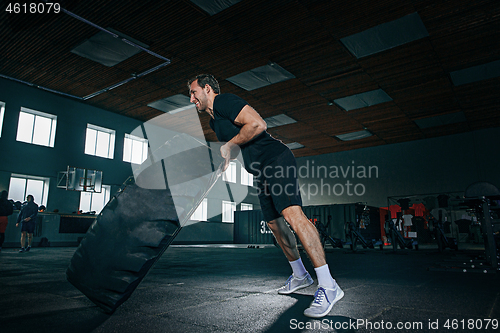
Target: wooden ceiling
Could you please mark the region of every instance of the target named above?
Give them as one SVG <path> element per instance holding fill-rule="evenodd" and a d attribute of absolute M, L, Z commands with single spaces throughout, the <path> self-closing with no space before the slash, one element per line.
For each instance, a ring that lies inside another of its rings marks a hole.
<path fill-rule="evenodd" d="M 308 156 L 422 139 L 500 126 L 500 77 L 454 87 L 449 72 L 500 60 L 500 2 L 496 0 L 354 0 L 347 1 L 297 0 L 244 0 L 211 17 L 189 0 L 167 1 L 144 0 L 140 1 L 60 1 L 65 9 L 99 26 L 116 30 L 148 45 L 150 50 L 172 61 L 168 66 L 83 102 L 145 122 L 163 113 L 146 104 L 180 93 L 187 95 L 186 80 L 199 73 L 211 73 L 218 78 L 222 91 L 238 94 L 249 102 L 264 118 L 283 113 L 295 119 L 297 123 L 269 129 L 269 133 L 287 143 L 298 142 L 306 147 L 294 150 L 295 156 Z M 74 54 L 69 51 L 97 33 L 98 29 L 67 14 L 12 14 L 2 10 L 0 17 L 0 74 L 68 94 L 83 97 L 161 64 L 162 60 L 145 52 L 141 52 L 113 67 L 107 67 Z M 340 39 L 415 12 L 419 15 L 430 36 L 358 60 L 345 48 Z M 273 61 L 294 75 L 293 79 L 250 91 L 243 90 L 225 79 Z M 336 99 L 382 88 L 394 101 L 350 111 L 346 111 L 330 102 Z M 465 114 L 466 122 L 422 129 L 416 125 L 415 120 L 459 111 Z M 367 129 L 375 135 L 367 138 L 348 142 L 341 141 L 334 136 Z M 217 139 L 208 126 L 208 115 L 199 115 L 208 141 Z"/>

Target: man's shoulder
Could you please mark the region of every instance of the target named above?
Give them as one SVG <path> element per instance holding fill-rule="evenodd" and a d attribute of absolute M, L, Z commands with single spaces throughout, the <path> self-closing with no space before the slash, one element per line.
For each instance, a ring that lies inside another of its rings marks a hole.
<path fill-rule="evenodd" d="M 214 102 L 223 102 L 235 100 L 243 100 L 242 98 L 232 93 L 222 93 L 215 96 Z"/>
<path fill-rule="evenodd" d="M 234 121 L 238 113 L 242 110 L 244 106 L 248 104 L 245 100 L 234 94 L 230 93 L 223 93 L 225 94 L 220 94 L 215 97 L 214 104 L 214 111 L 215 115 L 221 118 L 228 118 Z"/>

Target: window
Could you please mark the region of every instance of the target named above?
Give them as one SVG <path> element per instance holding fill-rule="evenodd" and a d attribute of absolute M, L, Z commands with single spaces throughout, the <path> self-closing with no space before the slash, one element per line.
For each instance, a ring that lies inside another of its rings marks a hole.
<path fill-rule="evenodd" d="M 5 108 L 5 103 L 0 101 L 0 136 L 1 138 L 1 134 L 3 125 L 4 114 Z"/>
<path fill-rule="evenodd" d="M 88 212 L 95 211 L 98 215 L 110 199 L 110 195 L 111 187 L 108 185 L 103 185 L 101 189 L 101 193 L 93 192 L 80 192 L 80 209 L 84 212 Z"/>
<path fill-rule="evenodd" d="M 252 210 L 253 210 L 253 205 L 251 204 L 241 203 L 241 211 Z"/>
<path fill-rule="evenodd" d="M 46 178 L 33 176 L 17 175 L 13 174 L 10 179 L 9 190 L 9 198 L 13 200 L 22 202 L 26 201 L 27 195 L 31 194 L 34 198 L 34 202 L 39 205 L 47 205 L 47 199 L 48 195 L 49 183 L 50 179 Z"/>
<path fill-rule="evenodd" d="M 247 172 L 243 165 L 241 167 L 241 183 L 242 185 L 253 186 L 254 182 L 253 176 L 251 173 Z"/>
<path fill-rule="evenodd" d="M 233 223 L 234 221 L 234 213 L 236 210 L 236 203 L 232 202 L 224 201 L 222 201 L 222 222 L 226 222 Z"/>
<path fill-rule="evenodd" d="M 125 134 L 124 145 L 123 157 L 123 161 L 128 162 L 136 164 L 141 164 L 147 159 L 148 149 L 148 140 L 143 138 L 137 137 L 129 134 Z"/>
<path fill-rule="evenodd" d="M 105 128 L 90 124 L 87 124 L 86 138 L 85 147 L 85 154 L 97 156 L 106 158 L 113 159 L 114 155 L 115 131 L 110 129 Z"/>
<path fill-rule="evenodd" d="M 208 217 L 207 209 L 208 205 L 207 200 L 207 198 L 205 198 L 192 215 L 191 218 L 191 220 L 200 221 L 207 221 L 207 215 Z"/>
<path fill-rule="evenodd" d="M 57 120 L 57 116 L 22 107 L 21 108 L 19 118 L 17 134 L 16 140 L 19 141 L 43 146 L 54 147 L 55 136 Z"/>
<path fill-rule="evenodd" d="M 223 174 L 223 180 L 227 182 L 237 183 L 236 182 L 236 163 L 235 161 L 231 161 L 226 169 Z"/>

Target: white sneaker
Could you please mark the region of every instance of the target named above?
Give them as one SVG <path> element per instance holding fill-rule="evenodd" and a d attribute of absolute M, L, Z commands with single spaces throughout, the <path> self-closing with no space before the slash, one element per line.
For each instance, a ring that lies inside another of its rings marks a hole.
<path fill-rule="evenodd" d="M 294 292 L 299 289 L 305 288 L 313 284 L 313 280 L 308 272 L 305 276 L 299 279 L 292 274 L 288 279 L 285 285 L 279 289 L 278 288 L 278 293 L 281 294 L 290 294 Z"/>
<path fill-rule="evenodd" d="M 315 298 L 311 304 L 309 308 L 304 311 L 304 315 L 309 317 L 316 318 L 320 318 L 326 316 L 331 310 L 334 304 L 344 296 L 344 293 L 338 285 L 333 289 L 319 286 L 314 296 Z"/>

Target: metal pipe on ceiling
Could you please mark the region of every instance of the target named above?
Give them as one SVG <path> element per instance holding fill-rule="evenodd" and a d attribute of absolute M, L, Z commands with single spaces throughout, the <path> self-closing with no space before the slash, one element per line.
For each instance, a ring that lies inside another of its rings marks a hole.
<path fill-rule="evenodd" d="M 137 78 L 141 77 L 159 69 L 169 64 L 170 63 L 163 63 L 159 65 L 146 71 L 139 74 L 135 75 L 130 78 L 113 85 L 94 93 L 86 96 L 81 99 L 86 100 L 87 100 L 96 96 L 100 94 L 116 88 L 133 80 Z"/>
<path fill-rule="evenodd" d="M 73 95 L 58 91 L 48 88 L 41 86 L 25 81 L 8 76 L 1 74 L 0 73 L 0 77 L 21 83 L 37 88 L 51 92 L 62 95 L 80 100 L 84 100 L 82 99 L 84 98 Z"/>
<path fill-rule="evenodd" d="M 169 63 L 171 62 L 170 59 L 166 58 L 139 45 L 110 31 L 100 26 L 81 17 L 63 8 L 61 8 L 62 11 L 67 14 L 77 19 L 98 29 L 111 35 L 116 38 L 119 38 L 124 42 L 130 45 L 140 49 L 148 53 Z M 49 0 L 44 0 L 45 2 Z"/>
<path fill-rule="evenodd" d="M 61 7 L 61 10 L 68 15 L 81 21 L 87 24 L 111 35 L 115 38 L 119 38 L 124 42 L 160 59 L 161 59 L 165 62 L 139 74 L 134 75 L 130 78 L 115 84 L 83 97 L 76 96 L 41 86 L 25 81 L 4 75 L 0 74 L 0 77 L 18 82 L 34 87 L 51 92 L 80 100 L 87 100 L 110 90 L 114 89 L 135 79 L 146 75 L 151 73 L 170 64 L 171 60 L 160 55 L 143 47 L 104 28 L 71 12 Z M 41 0 L 47 4 L 48 0 Z"/>

